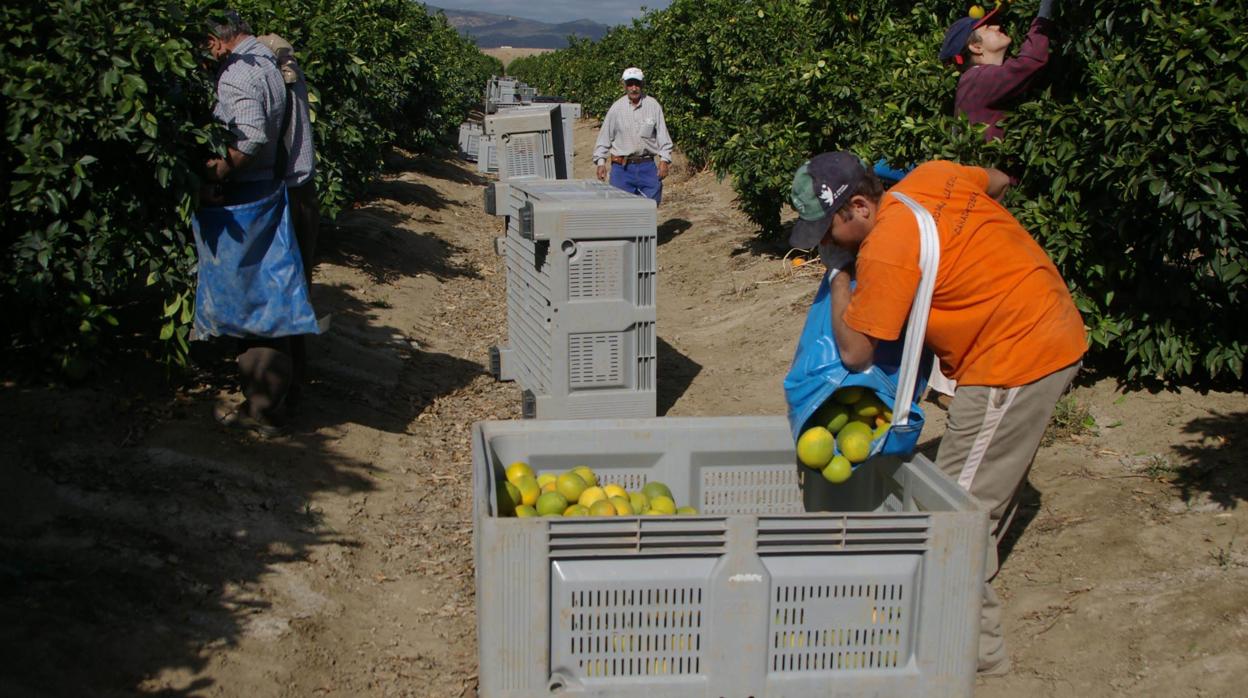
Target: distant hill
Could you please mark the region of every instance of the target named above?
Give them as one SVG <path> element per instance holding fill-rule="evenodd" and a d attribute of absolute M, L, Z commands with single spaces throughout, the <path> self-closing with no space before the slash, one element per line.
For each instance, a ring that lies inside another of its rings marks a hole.
<path fill-rule="evenodd" d="M 544 48 L 557 49 L 566 47 L 568 35 L 596 40 L 604 36 L 611 27 L 584 19 L 556 24 L 547 23 L 518 17 L 484 12 L 446 9 L 427 4 L 429 10 L 444 12 L 449 23 L 463 35 L 472 38 L 480 48 L 496 48 L 507 46 L 518 48 Z"/>

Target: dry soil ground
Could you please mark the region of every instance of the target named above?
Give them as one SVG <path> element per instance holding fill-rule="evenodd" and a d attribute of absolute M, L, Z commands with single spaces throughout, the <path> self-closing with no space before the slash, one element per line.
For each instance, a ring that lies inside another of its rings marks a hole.
<path fill-rule="evenodd" d="M 170 390 L 150 367 L 125 364 L 74 389 L 7 383 L 0 390 L 0 696 L 473 696 L 477 671 L 469 490 L 469 428 L 476 420 L 519 417 L 518 388 L 490 378 L 487 349 L 505 340 L 504 273 L 491 247 L 501 222 L 481 212 L 482 179 L 462 162 L 395 156 L 369 199 L 327 228 L 313 296 L 319 311 L 334 313 L 332 330 L 312 344 L 313 379 L 292 435 L 267 441 L 220 429 L 208 419 L 212 402 L 229 392 L 230 371 L 224 346 L 201 349 L 197 379 Z M 1113 378 L 1086 374 L 1072 396 L 1095 422 L 1088 432 L 1059 438 L 1038 455 L 1018 536 L 1000 574 L 1014 673 L 978 682 L 977 696 L 1238 696 L 1248 676 L 1248 495 L 1248 399 L 1242 394 L 1123 390 Z M 814 269 L 795 272 L 781 258 L 787 250 L 761 242 L 733 207 L 731 189 L 710 175 L 676 167 L 660 212 L 660 414 L 678 415 L 782 414 L 780 383 L 818 277 Z M 578 171 L 588 175 L 592 123 L 577 127 Z M 930 406 L 924 448 L 933 449 L 942 427 L 941 411 Z"/>

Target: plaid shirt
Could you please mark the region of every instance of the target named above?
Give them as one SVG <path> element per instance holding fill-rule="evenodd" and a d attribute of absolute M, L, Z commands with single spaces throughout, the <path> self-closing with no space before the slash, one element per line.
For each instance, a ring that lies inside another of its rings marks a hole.
<path fill-rule="evenodd" d="M 1010 107 L 1012 101 L 1024 91 L 1037 72 L 1046 65 L 1049 55 L 1050 32 L 1053 26 L 1051 21 L 1038 16 L 1033 21 L 1017 57 L 1007 59 L 1000 65 L 975 65 L 960 76 L 955 99 L 955 114 L 966 114 L 970 122 L 987 124 L 985 140 L 989 141 L 1003 137 L 1003 130 L 996 124 Z"/>
<path fill-rule="evenodd" d="M 289 155 L 289 161 L 286 182 L 289 187 L 301 186 L 311 180 L 315 173 L 315 153 L 307 85 L 302 70 L 292 58 L 287 65 L 295 71 L 298 79 L 293 83 L 288 84 L 289 91 L 288 95 L 294 98 L 291 119 L 286 135 L 286 143 Z"/>
<path fill-rule="evenodd" d="M 214 108 L 214 116 L 227 126 L 233 137 L 233 147 L 254 159 L 246 167 L 231 176 L 234 181 L 243 182 L 274 180 L 273 170 L 286 102 L 286 86 L 273 54 L 254 37 L 248 35 L 222 62 L 217 79 L 217 103 Z"/>
<path fill-rule="evenodd" d="M 654 98 L 644 94 L 634 107 L 626 95 L 617 100 L 609 109 L 604 119 L 593 153 L 595 164 L 604 164 L 610 156 L 635 156 L 656 155 L 666 162 L 671 162 L 673 145 L 665 123 L 662 108 Z"/>

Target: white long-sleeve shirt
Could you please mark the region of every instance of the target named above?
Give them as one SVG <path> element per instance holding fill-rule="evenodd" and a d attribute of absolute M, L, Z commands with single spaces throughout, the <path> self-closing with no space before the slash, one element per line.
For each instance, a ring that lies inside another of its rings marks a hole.
<path fill-rule="evenodd" d="M 656 155 L 665 162 L 671 162 L 673 145 L 665 123 L 662 109 L 656 99 L 644 94 L 635 106 L 625 95 L 612 104 L 605 117 L 593 153 L 594 164 L 605 164 L 610 156 L 632 157 L 637 156 Z"/>

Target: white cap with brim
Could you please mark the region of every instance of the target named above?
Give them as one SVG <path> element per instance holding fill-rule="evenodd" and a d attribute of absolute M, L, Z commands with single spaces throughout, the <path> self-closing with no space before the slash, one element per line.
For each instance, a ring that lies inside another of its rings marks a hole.
<path fill-rule="evenodd" d="M 630 67 L 625 69 L 622 76 L 623 81 L 633 80 L 644 81 L 645 80 L 643 72 L 638 68 L 634 67 Z"/>

